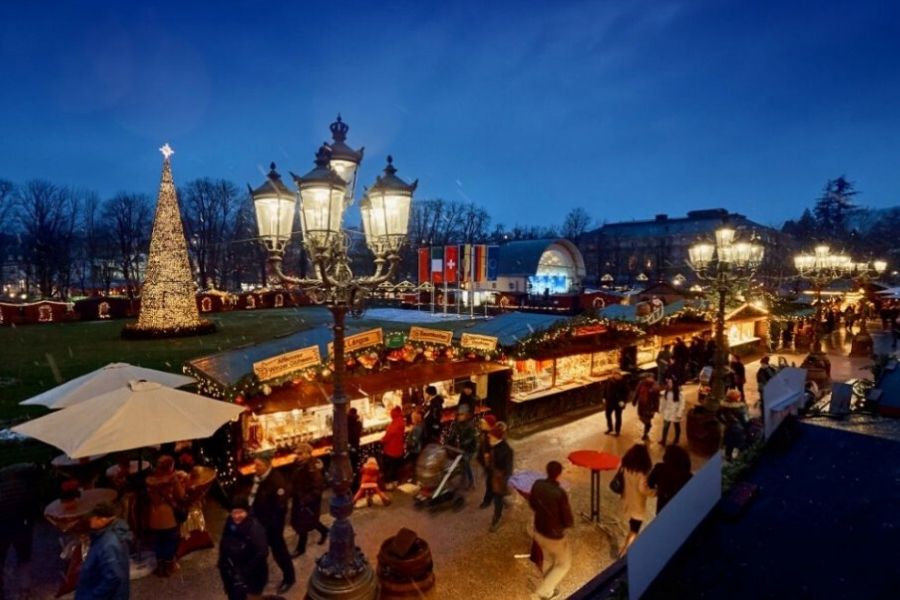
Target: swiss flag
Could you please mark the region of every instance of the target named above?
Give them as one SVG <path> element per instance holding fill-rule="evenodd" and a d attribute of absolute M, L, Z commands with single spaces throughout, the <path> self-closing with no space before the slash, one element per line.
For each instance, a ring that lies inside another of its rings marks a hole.
<path fill-rule="evenodd" d="M 457 244 L 450 246 L 446 246 L 444 256 L 444 269 L 445 281 L 448 283 L 455 283 L 457 279 L 459 255 Z"/>

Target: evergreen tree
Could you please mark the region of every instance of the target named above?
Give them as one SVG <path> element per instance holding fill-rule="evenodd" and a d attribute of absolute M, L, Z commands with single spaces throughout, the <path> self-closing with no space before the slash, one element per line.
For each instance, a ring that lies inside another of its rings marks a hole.
<path fill-rule="evenodd" d="M 842 175 L 836 179 L 828 181 L 823 191 L 823 195 L 817 200 L 814 210 L 818 234 L 828 239 L 845 240 L 849 234 L 848 220 L 857 207 L 852 198 L 859 193 L 854 189 L 854 185 Z"/>

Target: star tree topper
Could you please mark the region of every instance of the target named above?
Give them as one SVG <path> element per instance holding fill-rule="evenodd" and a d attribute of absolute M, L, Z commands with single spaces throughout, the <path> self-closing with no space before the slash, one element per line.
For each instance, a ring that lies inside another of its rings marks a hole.
<path fill-rule="evenodd" d="M 160 152 L 164 155 L 165 160 L 169 160 L 170 156 L 174 154 L 174 151 L 167 142 L 163 147 L 159 148 Z"/>

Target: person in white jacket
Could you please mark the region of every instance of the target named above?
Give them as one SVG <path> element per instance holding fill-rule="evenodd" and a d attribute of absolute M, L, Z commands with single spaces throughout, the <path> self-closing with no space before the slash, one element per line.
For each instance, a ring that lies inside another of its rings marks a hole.
<path fill-rule="evenodd" d="M 655 495 L 655 491 L 648 486 L 647 478 L 652 466 L 652 462 L 646 445 L 638 443 L 633 445 L 622 458 L 621 465 L 623 476 L 623 491 L 621 499 L 622 503 L 623 515 L 628 521 L 629 532 L 619 553 L 620 558 L 624 556 L 631 544 L 637 536 L 643 523 L 647 517 L 647 502 L 648 498 Z"/>
<path fill-rule="evenodd" d="M 684 416 L 685 406 L 685 401 L 681 398 L 680 387 L 676 379 L 671 376 L 666 378 L 665 387 L 662 395 L 660 411 L 664 421 L 662 437 L 660 443 L 665 446 L 667 438 L 670 424 L 674 425 L 674 444 L 678 446 L 681 430 L 681 422 Z"/>

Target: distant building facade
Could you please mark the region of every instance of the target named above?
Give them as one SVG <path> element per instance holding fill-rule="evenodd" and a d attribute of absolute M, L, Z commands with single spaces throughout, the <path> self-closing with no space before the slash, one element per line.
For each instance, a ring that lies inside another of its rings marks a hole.
<path fill-rule="evenodd" d="M 695 276 L 687 264 L 689 247 L 702 238 L 712 239 L 716 229 L 728 225 L 744 235 L 753 234 L 766 246 L 766 262 L 772 264 L 781 262 L 779 249 L 785 247 L 786 237 L 778 231 L 752 221 L 743 215 L 718 208 L 689 211 L 685 217 L 672 218 L 662 213 L 650 220 L 609 223 L 582 235 L 578 244 L 584 258 L 586 269 L 586 282 L 592 285 L 630 285 L 648 281 L 665 281 L 679 285 L 695 281 Z"/>

